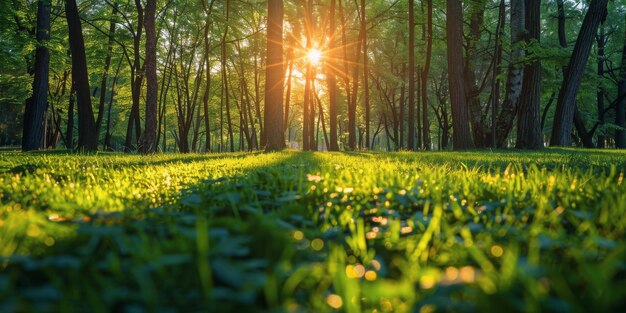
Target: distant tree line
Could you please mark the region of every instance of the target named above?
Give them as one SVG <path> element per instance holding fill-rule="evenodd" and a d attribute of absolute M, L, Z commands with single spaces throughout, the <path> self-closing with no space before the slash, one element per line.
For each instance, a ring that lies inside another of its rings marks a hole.
<path fill-rule="evenodd" d="M 430 150 L 517 147 L 531 150 L 549 146 L 601 148 L 626 148 L 626 2 L 622 0 L 571 1 L 567 0 L 406 0 L 335 0 L 261 1 L 109 0 L 97 1 L 65 0 L 1 1 L 0 7 L 0 145 L 21 145 L 23 151 L 57 148 L 153 153 L 158 151 L 217 152 L 297 147 L 306 150 Z"/>

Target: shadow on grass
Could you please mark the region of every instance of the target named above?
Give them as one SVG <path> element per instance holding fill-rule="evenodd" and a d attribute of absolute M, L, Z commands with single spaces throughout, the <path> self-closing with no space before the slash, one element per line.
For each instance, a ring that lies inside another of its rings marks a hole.
<path fill-rule="evenodd" d="M 106 214 L 95 214 L 83 220 L 62 222 L 69 228 L 77 227 L 75 236 L 57 241 L 39 256 L 14 256 L 0 261 L 0 312 L 25 311 L 49 312 L 116 311 L 213 311 L 226 312 L 277 309 L 284 301 L 280 287 L 286 278 L 284 264 L 288 263 L 295 250 L 289 239 L 289 232 L 294 223 L 305 222 L 305 207 L 299 202 L 307 185 L 306 174 L 319 165 L 311 153 L 289 153 L 277 154 L 274 160 L 244 170 L 238 175 L 205 180 L 184 189 L 177 203 L 146 210 Z M 193 156 L 192 161 L 207 160 L 205 156 Z M 188 161 L 177 157 L 164 162 Z"/>

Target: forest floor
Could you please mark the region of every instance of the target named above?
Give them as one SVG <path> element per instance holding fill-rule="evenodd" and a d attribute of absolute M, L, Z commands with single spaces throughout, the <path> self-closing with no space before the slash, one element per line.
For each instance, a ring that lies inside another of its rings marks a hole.
<path fill-rule="evenodd" d="M 607 312 L 626 307 L 626 184 L 622 183 L 626 165 L 626 153 L 617 151 L 548 149 L 535 152 L 498 151 L 398 153 L 313 153 L 299 152 L 192 155 L 171 154 L 147 156 L 114 154 L 68 155 L 61 153 L 0 153 L 0 312 L 257 312 L 325 312 L 337 310 L 348 312 L 458 312 Z"/>

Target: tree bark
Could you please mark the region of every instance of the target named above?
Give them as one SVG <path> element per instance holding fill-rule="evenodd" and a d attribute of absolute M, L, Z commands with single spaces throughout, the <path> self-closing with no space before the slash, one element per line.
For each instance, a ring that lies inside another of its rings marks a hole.
<path fill-rule="evenodd" d="M 371 107 L 370 109 L 369 90 L 369 68 L 368 64 L 369 60 L 368 55 L 367 32 L 366 23 L 367 23 L 366 16 L 366 9 L 365 0 L 361 0 L 361 12 L 362 16 L 361 21 L 362 42 L 363 64 L 363 87 L 364 95 L 363 102 L 365 114 L 365 136 L 364 141 L 365 143 L 364 148 L 368 149 L 372 149 L 370 141 L 370 115 Z"/>
<path fill-rule="evenodd" d="M 44 125 L 45 113 L 47 106 L 47 101 L 49 78 L 48 80 L 50 55 L 47 43 L 50 39 L 50 0 L 39 0 L 37 6 L 37 20 L 36 39 L 38 43 L 35 55 L 35 70 L 33 86 L 33 94 L 31 98 L 26 101 L 23 130 L 22 149 L 24 151 L 36 150 L 42 148 L 42 141 L 44 133 Z"/>
<path fill-rule="evenodd" d="M 423 129 L 422 133 L 423 137 L 422 143 L 425 150 L 430 150 L 431 143 L 430 136 L 430 125 L 428 115 L 428 98 L 427 89 L 428 77 L 430 69 L 432 51 L 433 21 L 433 7 L 432 0 L 427 0 L 427 9 L 426 32 L 426 48 L 425 63 L 422 72 L 422 77 L 421 82 L 422 90 L 421 94 L 422 98 L 422 125 Z"/>
<path fill-rule="evenodd" d="M 623 46 L 622 55 L 621 66 L 619 74 L 618 89 L 618 100 L 615 111 L 615 123 L 619 128 L 615 132 L 615 138 L 616 148 L 622 149 L 626 149 L 626 26 L 625 29 L 625 36 Z M 625 27 L 626 25 L 626 14 L 625 16 Z"/>
<path fill-rule="evenodd" d="M 329 135 L 329 140 L 328 151 L 338 151 L 337 124 L 337 95 L 338 97 L 336 82 L 335 70 L 337 66 L 335 61 L 337 58 L 337 52 L 335 46 L 336 39 L 335 36 L 336 28 L 335 24 L 336 2 L 335 0 L 331 0 L 330 3 L 329 30 L 329 42 L 328 46 L 329 56 L 327 68 L 327 80 L 329 99 L 329 122 L 330 126 Z M 291 66 L 290 71 L 291 73 Z"/>
<path fill-rule="evenodd" d="M 145 64 L 146 86 L 147 87 L 146 96 L 145 129 L 141 147 L 141 153 L 155 153 L 157 144 L 156 139 L 158 86 L 156 69 L 157 63 L 156 57 L 157 37 L 155 24 L 156 14 L 156 0 L 147 0 L 145 10 L 145 16 L 144 23 L 146 35 L 145 47 L 146 49 Z"/>
<path fill-rule="evenodd" d="M 283 99 L 284 77 L 283 54 L 283 0 L 268 0 L 268 7 L 267 51 L 266 72 L 265 112 L 265 122 L 266 150 L 271 151 L 283 149 L 285 148 L 283 121 Z"/>
<path fill-rule="evenodd" d="M 453 121 L 453 146 L 454 150 L 460 150 L 473 148 L 473 145 L 468 123 L 468 113 L 463 72 L 463 57 L 462 53 L 463 49 L 463 23 L 462 6 L 460 0 L 447 0 L 447 16 L 446 21 L 447 43 L 448 74 L 449 90 Z"/>
<path fill-rule="evenodd" d="M 604 114 L 604 101 L 605 93 L 603 84 L 605 55 L 605 47 L 606 41 L 604 25 L 600 25 L 599 32 L 597 36 L 597 70 L 598 79 L 597 98 L 597 104 L 598 122 L 600 127 L 604 125 L 605 121 Z M 597 136 L 597 148 L 605 148 L 605 135 L 601 134 Z"/>
<path fill-rule="evenodd" d="M 576 97 L 582 78 L 583 73 L 591 51 L 591 47 L 599 24 L 605 17 L 608 0 L 592 0 L 584 19 L 571 57 L 568 64 L 566 74 L 564 77 L 559 93 L 553 125 L 551 140 L 550 142 L 551 146 L 569 146 L 571 143 L 571 133 L 573 124 L 574 112 L 576 108 Z"/>
<path fill-rule="evenodd" d="M 107 54 L 105 58 L 105 62 L 101 80 L 100 90 L 100 94 L 98 108 L 98 114 L 96 120 L 96 125 L 98 137 L 100 136 L 100 131 L 104 117 L 107 83 L 108 79 L 108 75 L 110 68 L 112 56 L 113 48 L 114 38 L 116 27 L 115 16 L 119 7 L 116 3 L 112 9 L 112 17 L 110 23 L 108 34 Z"/>
<path fill-rule="evenodd" d="M 407 148 L 412 151 L 416 150 L 415 141 L 416 136 L 415 121 L 415 101 L 416 103 L 415 94 L 416 96 L 415 87 L 415 31 L 414 8 L 414 0 L 409 0 L 409 45 L 408 49 L 409 53 L 408 78 L 408 95 L 409 93 L 408 102 L 408 133 Z"/>
<path fill-rule="evenodd" d="M 97 150 L 97 139 L 96 126 L 93 114 L 89 84 L 89 77 L 87 67 L 82 31 L 82 27 L 75 0 L 67 0 L 65 4 L 71 54 L 72 54 L 72 79 L 75 87 L 78 111 L 78 150 L 93 151 Z"/>
<path fill-rule="evenodd" d="M 520 100 L 518 115 L 516 148 L 529 149 L 536 149 L 543 148 L 540 114 L 541 100 L 541 63 L 539 58 L 535 53 L 532 63 L 525 66 L 524 71 L 524 79 L 522 87 L 522 94 L 524 95 Z M 541 0 L 525 0 L 526 4 L 525 21 L 527 33 L 527 41 L 534 41 L 538 44 L 540 42 L 541 22 Z"/>
<path fill-rule="evenodd" d="M 509 134 L 513 126 L 513 123 L 518 110 L 518 105 L 522 89 L 523 79 L 523 67 L 521 64 L 526 53 L 520 44 L 524 41 L 525 23 L 525 0 L 511 0 L 511 8 L 510 12 L 511 20 L 511 42 L 512 48 L 510 56 L 511 60 L 509 65 L 506 88 L 506 96 L 499 114 L 496 126 L 496 143 L 498 147 L 504 147 Z"/>

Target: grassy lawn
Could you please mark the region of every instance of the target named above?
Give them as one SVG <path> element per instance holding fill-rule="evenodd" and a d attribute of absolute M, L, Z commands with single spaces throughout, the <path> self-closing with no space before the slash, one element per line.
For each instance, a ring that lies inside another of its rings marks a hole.
<path fill-rule="evenodd" d="M 311 153 L 295 152 L 240 154 L 134 156 L 113 154 L 85 155 L 0 153 L 0 312 L 257 312 L 447 312 L 617 312 L 626 305 L 626 187 L 622 180 L 626 169 L 626 152 L 551 149 L 539 152 L 353 153 Z"/>

